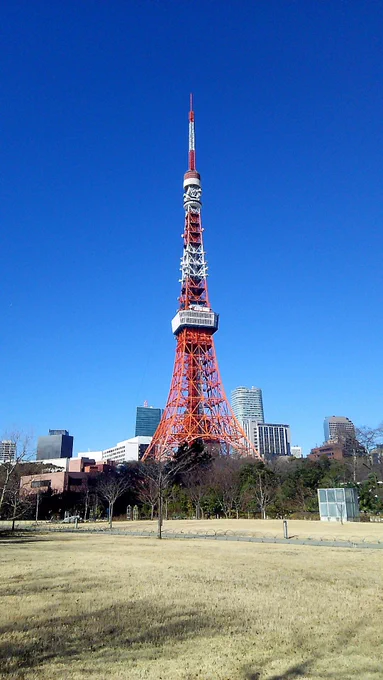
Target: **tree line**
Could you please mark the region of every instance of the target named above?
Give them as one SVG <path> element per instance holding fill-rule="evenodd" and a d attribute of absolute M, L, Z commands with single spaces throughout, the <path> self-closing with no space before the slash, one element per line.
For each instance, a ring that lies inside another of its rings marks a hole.
<path fill-rule="evenodd" d="M 45 464 L 25 461 L 26 445 L 19 448 L 20 453 L 13 462 L 0 465 L 0 518 L 13 520 L 37 518 L 51 520 L 63 518 L 64 513 L 77 514 L 85 520 L 108 518 L 111 527 L 114 516 L 126 517 L 127 508 L 137 506 L 139 518 L 157 519 L 160 538 L 163 520 L 174 518 L 189 518 L 204 519 L 220 517 L 225 518 L 318 518 L 317 488 L 355 486 L 358 490 L 361 513 L 372 514 L 383 513 L 383 463 L 373 461 L 370 455 L 351 456 L 342 462 L 323 458 L 318 461 L 281 457 L 269 462 L 234 456 L 215 456 L 199 440 L 190 447 L 181 446 L 173 459 L 163 462 L 131 462 L 122 464 L 108 472 L 89 475 L 87 489 L 82 492 L 53 493 L 50 489 L 31 494 L 24 494 L 21 481 L 22 476 L 47 472 Z"/>

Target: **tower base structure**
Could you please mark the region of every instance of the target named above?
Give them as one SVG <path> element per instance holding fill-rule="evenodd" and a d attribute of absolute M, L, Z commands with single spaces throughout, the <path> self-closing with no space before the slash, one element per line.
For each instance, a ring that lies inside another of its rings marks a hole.
<path fill-rule="evenodd" d="M 160 423 L 150 445 L 145 453 L 144 459 L 152 458 L 162 460 L 173 456 L 182 444 L 190 444 L 199 439 L 221 454 L 238 454 L 244 456 L 260 457 L 258 453 L 248 440 L 245 433 L 234 415 L 224 392 L 216 358 L 212 329 L 182 328 L 177 336 L 177 347 L 172 380 L 168 400 Z"/>

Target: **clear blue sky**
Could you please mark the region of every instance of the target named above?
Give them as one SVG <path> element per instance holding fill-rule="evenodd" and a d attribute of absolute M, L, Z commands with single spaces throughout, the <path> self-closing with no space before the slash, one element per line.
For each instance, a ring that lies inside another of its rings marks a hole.
<path fill-rule="evenodd" d="M 176 309 L 183 226 L 182 179 L 187 163 L 187 116 L 189 91 L 195 92 L 198 167 L 203 183 L 205 242 L 210 270 L 210 297 L 222 323 L 215 342 L 226 393 L 239 385 L 262 387 L 267 421 L 291 423 L 293 441 L 308 449 L 323 440 L 322 422 L 325 415 L 347 415 L 357 424 L 377 425 L 382 419 L 382 300 L 383 2 L 289 0 L 130 0 L 107 2 L 99 0 L 54 2 L 9 0 L 2 3 L 1 54 L 1 239 L 0 432 L 15 426 L 42 435 L 50 428 L 68 428 L 75 438 L 75 451 L 104 448 L 134 434 L 135 407 L 146 399 L 154 406 L 165 406 L 173 366 L 175 343 L 169 323 Z"/>

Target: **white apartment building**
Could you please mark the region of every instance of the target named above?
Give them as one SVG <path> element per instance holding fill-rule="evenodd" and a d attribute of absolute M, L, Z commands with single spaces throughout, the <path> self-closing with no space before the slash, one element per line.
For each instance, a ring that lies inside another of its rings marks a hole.
<path fill-rule="evenodd" d="M 139 461 L 152 439 L 152 436 L 138 436 L 123 441 L 110 448 L 104 450 L 78 453 L 78 457 L 87 457 L 93 458 L 97 461 L 105 462 L 109 460 L 119 463 L 130 461 Z"/>
<path fill-rule="evenodd" d="M 16 455 L 16 443 L 10 440 L 4 440 L 0 442 L 0 464 L 3 463 L 14 462 Z"/>
<path fill-rule="evenodd" d="M 303 452 L 302 447 L 298 446 L 291 446 L 291 455 L 297 458 L 302 458 L 303 456 Z"/>
<path fill-rule="evenodd" d="M 283 424 L 273 424 L 265 423 L 252 419 L 245 419 L 242 422 L 246 435 L 262 457 L 281 456 L 286 456 L 291 455 L 291 441 L 290 426 Z"/>

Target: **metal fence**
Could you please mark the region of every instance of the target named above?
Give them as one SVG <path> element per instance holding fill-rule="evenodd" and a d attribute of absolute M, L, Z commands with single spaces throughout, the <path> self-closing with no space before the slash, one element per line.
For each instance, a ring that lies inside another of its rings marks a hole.
<path fill-rule="evenodd" d="M 258 543 L 290 545 L 306 545 L 328 547 L 383 549 L 383 531 L 381 537 L 371 535 L 361 536 L 316 536 L 282 538 L 280 534 L 255 532 L 236 532 L 232 530 L 210 530 L 199 531 L 194 529 L 187 531 L 162 529 L 162 535 L 163 539 L 212 540 L 217 540 Z M 107 525 L 94 524 L 65 525 L 48 523 L 43 525 L 16 525 L 15 529 L 19 532 L 49 533 L 56 532 L 60 533 L 93 534 L 121 535 L 152 538 L 156 537 L 157 531 L 155 527 L 137 530 L 131 529 L 122 529 L 115 525 L 111 531 Z M 9 523 L 0 523 L 0 530 L 9 529 Z"/>

